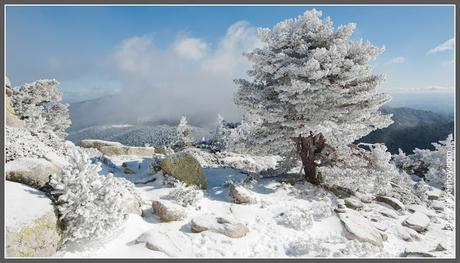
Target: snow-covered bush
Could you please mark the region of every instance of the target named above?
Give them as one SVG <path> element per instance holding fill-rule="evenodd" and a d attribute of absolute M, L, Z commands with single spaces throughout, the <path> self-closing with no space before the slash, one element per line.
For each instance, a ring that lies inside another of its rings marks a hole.
<path fill-rule="evenodd" d="M 65 241 L 70 241 L 100 237 L 110 229 L 119 225 L 124 218 L 126 208 L 123 204 L 123 200 L 127 197 L 134 198 L 139 201 L 141 200 L 139 196 L 136 192 L 132 183 L 122 178 L 116 178 L 110 173 L 104 176 L 97 174 L 101 169 L 100 163 L 92 163 L 84 150 L 74 146 L 69 151 L 68 159 L 70 164 L 61 175 L 57 175 L 52 177 L 49 183 L 53 190 L 50 192 L 55 199 L 60 219 L 64 224 L 64 231 Z"/>
<path fill-rule="evenodd" d="M 182 116 L 179 123 L 177 127 L 177 139 L 176 146 L 180 148 L 183 148 L 191 145 L 192 144 L 191 131 L 186 118 L 185 116 Z"/>
<path fill-rule="evenodd" d="M 60 103 L 59 102 L 62 98 L 62 93 L 58 88 L 59 82 L 54 79 L 49 80 L 38 80 L 34 82 L 26 84 L 15 90 L 12 99 L 14 109 L 17 115 L 20 119 L 25 121 L 27 128 L 36 133 L 47 133 L 52 132 L 62 139 L 68 134 L 64 131 L 71 125 L 68 108 L 68 105 Z"/>
<path fill-rule="evenodd" d="M 398 155 L 393 156 L 394 161 L 397 166 L 402 169 L 425 179 L 426 182 L 448 189 L 453 190 L 454 168 L 454 150 L 455 142 L 451 133 L 445 140 L 432 144 L 435 148 L 433 151 L 428 149 L 415 149 L 413 154 L 406 156 L 401 150 Z M 450 172 L 449 169 L 453 169 Z"/>
<path fill-rule="evenodd" d="M 185 207 L 188 206 L 194 206 L 200 200 L 204 197 L 204 195 L 203 191 L 196 186 L 195 185 L 187 186 L 183 183 L 178 183 L 174 189 L 170 191 L 168 195 L 167 194 L 167 198 L 172 200 Z"/>
<path fill-rule="evenodd" d="M 347 145 L 377 129 L 386 127 L 392 123 L 391 116 L 382 114 L 378 109 L 390 99 L 390 95 L 377 93 L 376 87 L 383 80 L 382 76 L 372 75 L 369 62 L 384 50 L 367 42 L 350 40 L 356 24 L 348 24 L 334 28 L 330 18 L 321 19 L 322 13 L 316 10 L 311 10 L 296 18 L 280 22 L 271 29 L 259 29 L 260 37 L 265 46 L 256 49 L 246 55 L 253 65 L 252 69 L 248 73 L 253 80 L 239 79 L 235 81 L 239 88 L 235 97 L 235 102 L 244 112 L 243 122 L 239 129 L 237 142 L 246 144 L 245 149 L 262 154 L 280 155 L 286 157 L 296 153 L 295 145 L 291 138 L 303 135 L 323 133 L 327 143 L 335 147 Z M 291 162 L 289 166 L 296 166 L 296 162 L 286 158 Z"/>

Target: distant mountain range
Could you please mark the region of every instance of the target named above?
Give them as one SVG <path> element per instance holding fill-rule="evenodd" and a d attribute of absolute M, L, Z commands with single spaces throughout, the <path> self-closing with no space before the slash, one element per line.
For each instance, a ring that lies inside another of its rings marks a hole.
<path fill-rule="evenodd" d="M 405 153 L 411 153 L 415 148 L 426 149 L 434 149 L 431 143 L 443 140 L 451 133 L 454 133 L 454 120 L 452 116 L 438 114 L 430 111 L 418 110 L 410 108 L 396 108 L 384 107 L 380 110 L 384 113 L 392 114 L 394 123 L 388 127 L 383 129 L 377 130 L 362 138 L 357 142 L 378 143 L 384 143 L 391 153 L 397 153 L 400 147 Z"/>
<path fill-rule="evenodd" d="M 168 117 L 154 121 L 150 120 L 151 115 L 149 111 L 142 112 L 142 109 L 136 109 L 131 105 L 121 105 L 116 113 L 108 109 L 113 108 L 101 106 L 108 103 L 122 103 L 115 97 L 105 97 L 103 98 L 71 104 L 70 111 L 72 122 L 68 139 L 77 143 L 82 139 L 86 138 L 112 140 L 121 142 L 128 145 L 141 146 L 147 143 L 153 146 L 174 140 L 176 126 L 178 121 L 176 117 Z M 400 147 L 405 153 L 412 153 L 414 148 L 433 149 L 431 143 L 445 139 L 447 135 L 454 132 L 454 120 L 452 115 L 445 115 L 423 110 L 403 107 L 399 108 L 383 107 L 381 111 L 388 114 L 393 114 L 394 123 L 387 128 L 375 131 L 362 138 L 357 142 L 378 143 L 384 143 L 391 153 L 397 153 Z M 194 127 L 195 138 L 208 137 L 210 129 Z M 131 116 L 144 116 L 144 119 L 138 118 L 134 121 Z M 196 122 L 195 126 L 200 126 L 200 122 Z M 126 125 L 114 125 L 112 124 L 128 124 Z M 192 123 L 195 118 L 191 116 Z"/>

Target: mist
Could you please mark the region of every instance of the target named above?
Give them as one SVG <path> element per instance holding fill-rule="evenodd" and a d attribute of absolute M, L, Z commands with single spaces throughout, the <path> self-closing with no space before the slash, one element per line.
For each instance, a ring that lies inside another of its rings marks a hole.
<path fill-rule="evenodd" d="M 191 124 L 202 127 L 214 125 L 219 113 L 230 121 L 239 121 L 240 113 L 233 102 L 233 95 L 237 87 L 232 81 L 236 78 L 246 77 L 246 72 L 250 67 L 249 60 L 242 54 L 262 45 L 258 37 L 256 29 L 242 20 L 230 26 L 215 48 L 202 39 L 182 35 L 178 35 L 175 41 L 166 47 L 160 48 L 155 43 L 155 39 L 150 36 L 135 36 L 125 40 L 116 47 L 110 60 L 114 74 L 114 78 L 122 84 L 122 90 L 118 94 L 105 98 L 71 105 L 71 115 L 73 123 L 73 129 L 99 124 L 128 123 L 140 123 L 178 120 L 182 116 L 186 116 Z"/>

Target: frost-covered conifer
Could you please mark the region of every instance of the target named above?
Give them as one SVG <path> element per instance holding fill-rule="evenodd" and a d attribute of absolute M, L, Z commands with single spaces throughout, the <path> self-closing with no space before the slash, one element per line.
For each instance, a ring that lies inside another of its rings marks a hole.
<path fill-rule="evenodd" d="M 62 98 L 62 93 L 58 88 L 59 82 L 53 78 L 49 80 L 40 80 L 26 84 L 15 90 L 12 99 L 14 109 L 18 117 L 25 121 L 27 128 L 36 133 L 47 133 L 52 132 L 56 134 L 59 138 L 63 139 L 68 134 L 64 131 L 69 127 L 71 123 L 67 105 L 59 102 Z"/>
<path fill-rule="evenodd" d="M 291 139 L 300 135 L 308 136 L 311 132 L 315 134 L 322 133 L 328 144 L 334 147 L 347 145 L 377 129 L 386 127 L 392 123 L 391 116 L 382 114 L 378 109 L 391 97 L 376 92 L 377 85 L 383 80 L 382 76 L 372 74 L 369 62 L 384 50 L 362 40 L 356 41 L 349 40 L 356 26 L 352 23 L 334 28 L 330 18 L 321 19 L 322 12 L 312 9 L 297 18 L 283 21 L 275 25 L 273 29 L 259 29 L 260 36 L 265 46 L 254 50 L 246 55 L 253 65 L 252 69 L 248 73 L 252 80 L 239 79 L 234 81 L 240 86 L 234 101 L 244 112 L 244 118 L 248 125 L 242 128 L 240 141 L 245 143 L 247 149 L 267 154 L 277 154 L 287 157 L 295 154 L 295 145 Z"/>
<path fill-rule="evenodd" d="M 176 146 L 180 147 L 181 148 L 189 146 L 192 144 L 191 131 L 186 118 L 185 116 L 182 116 L 179 123 L 177 127 L 177 139 Z"/>
<path fill-rule="evenodd" d="M 64 231 L 65 241 L 71 241 L 90 238 L 96 238 L 105 234 L 112 228 L 117 226 L 124 218 L 126 208 L 123 204 L 123 200 L 128 196 L 139 201 L 141 200 L 137 193 L 135 192 L 134 185 L 125 179 L 121 178 L 116 178 L 110 173 L 104 176 L 97 174 L 101 170 L 100 163 L 92 163 L 88 156 L 82 149 L 73 145 L 68 150 L 68 160 L 70 164 L 61 175 L 52 176 L 49 183 L 52 189 L 51 194 L 55 196 L 60 218 L 64 224 L 65 228 Z"/>

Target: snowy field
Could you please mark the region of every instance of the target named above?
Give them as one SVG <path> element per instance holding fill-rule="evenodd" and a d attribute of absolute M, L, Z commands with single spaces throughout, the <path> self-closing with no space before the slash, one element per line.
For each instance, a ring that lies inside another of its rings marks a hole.
<path fill-rule="evenodd" d="M 173 188 L 162 183 L 164 178 L 161 172 L 152 176 L 148 174 L 149 158 L 137 158 L 133 156 L 119 156 L 109 158 L 111 164 L 104 164 L 101 174 L 111 171 L 117 176 L 124 177 L 134 183 L 144 202 L 142 216 L 130 214 L 119 229 L 114 230 L 102 240 L 73 243 L 69 243 L 58 251 L 56 257 L 132 258 L 195 257 L 217 258 L 224 257 L 400 257 L 406 250 L 410 255 L 423 256 L 425 252 L 437 257 L 452 257 L 454 230 L 443 229 L 447 223 L 453 224 L 453 215 L 449 215 L 454 203 L 453 198 L 442 198 L 444 211 L 421 207 L 416 208 L 431 216 L 428 231 L 421 233 L 408 232 L 401 224 L 411 213 L 407 209 L 403 212 L 396 212 L 388 205 L 378 202 L 365 203 L 358 212 L 387 237 L 381 248 L 370 243 L 347 239 L 347 232 L 334 209 L 343 201 L 328 192 L 307 183 L 298 184 L 294 186 L 269 179 L 264 179 L 245 185 L 257 202 L 250 204 L 235 204 L 228 195 L 227 180 L 240 183 L 247 177 L 236 170 L 228 168 L 206 168 L 205 173 L 208 179 L 209 187 L 203 198 L 194 205 L 186 207 L 186 216 L 183 220 L 171 222 L 162 222 L 153 213 L 151 204 L 153 200 L 163 200 Z M 197 233 L 191 231 L 190 220 L 202 215 L 211 215 L 234 219 L 246 225 L 249 231 L 243 238 L 231 238 L 219 233 L 208 231 Z M 137 172 L 129 175 L 123 174 L 121 165 L 124 161 Z"/>

